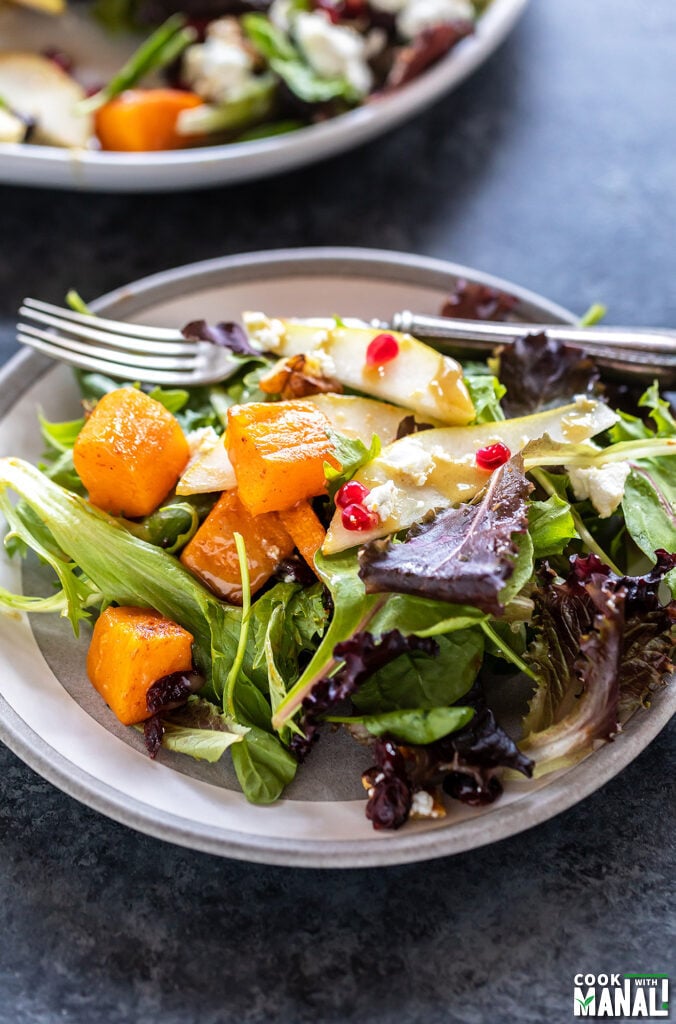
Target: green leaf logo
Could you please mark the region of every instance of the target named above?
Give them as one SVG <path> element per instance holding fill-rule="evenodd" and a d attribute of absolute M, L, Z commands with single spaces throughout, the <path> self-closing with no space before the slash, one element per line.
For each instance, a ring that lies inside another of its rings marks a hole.
<path fill-rule="evenodd" d="M 588 1006 L 594 999 L 595 997 L 594 995 L 590 995 L 586 1000 L 576 999 L 576 1000 L 583 1008 Z"/>

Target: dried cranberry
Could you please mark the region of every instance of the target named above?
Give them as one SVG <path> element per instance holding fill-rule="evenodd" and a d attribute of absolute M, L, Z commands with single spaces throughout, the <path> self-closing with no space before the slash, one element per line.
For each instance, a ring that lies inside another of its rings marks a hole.
<path fill-rule="evenodd" d="M 476 462 L 479 468 L 489 471 L 493 471 L 508 461 L 511 457 L 510 449 L 506 445 L 500 442 L 479 449 L 476 454 Z"/>
<path fill-rule="evenodd" d="M 367 348 L 366 355 L 366 364 L 370 367 L 378 367 L 386 364 L 396 358 L 399 353 L 399 344 L 392 334 L 380 334 L 372 339 Z"/>
<path fill-rule="evenodd" d="M 380 739 L 373 745 L 378 769 L 370 769 L 369 776 L 374 779 L 366 809 L 366 817 L 373 822 L 374 829 L 395 829 L 401 827 L 408 819 L 412 801 L 412 790 L 407 778 L 404 758 L 395 743 L 388 739 Z"/>
<path fill-rule="evenodd" d="M 377 514 L 369 510 L 362 504 L 353 503 L 349 505 L 342 510 L 342 523 L 346 530 L 361 532 L 370 530 L 378 526 L 380 521 Z"/>
<path fill-rule="evenodd" d="M 353 504 L 362 505 L 369 492 L 367 488 L 355 480 L 353 480 L 344 484 L 338 491 L 335 498 L 335 502 L 337 506 L 344 509 Z"/>
<path fill-rule="evenodd" d="M 490 776 L 485 780 L 464 772 L 455 771 L 448 773 L 444 779 L 443 784 L 444 791 L 450 796 L 470 806 L 482 806 L 493 802 L 502 794 L 502 786 L 497 776 Z"/>
<path fill-rule="evenodd" d="M 398 829 L 408 820 L 412 799 L 411 791 L 407 781 L 395 775 L 382 775 L 377 779 L 367 803 L 365 813 L 367 818 L 372 821 L 374 829 Z"/>

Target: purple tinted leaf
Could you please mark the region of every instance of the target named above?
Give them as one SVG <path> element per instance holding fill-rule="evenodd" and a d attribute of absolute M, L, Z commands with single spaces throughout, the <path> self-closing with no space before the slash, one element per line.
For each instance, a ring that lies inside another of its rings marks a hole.
<path fill-rule="evenodd" d="M 207 341 L 217 346 L 228 350 L 236 355 L 260 357 L 261 353 L 252 346 L 244 329 L 238 324 L 234 322 L 220 322 L 214 325 L 209 325 L 205 320 L 198 320 L 188 323 L 183 327 L 181 332 L 187 340 L 198 341 Z"/>
<path fill-rule="evenodd" d="M 525 336 L 499 349 L 499 380 L 507 390 L 500 403 L 508 417 L 515 417 L 529 414 L 570 401 L 570 396 L 592 392 L 600 374 L 592 359 L 585 354 L 582 349 L 551 339 L 544 332 Z"/>
<path fill-rule="evenodd" d="M 406 593 L 457 604 L 469 604 L 491 614 L 499 614 L 502 608 L 498 595 L 513 571 L 513 562 L 518 552 L 514 537 L 525 532 L 528 524 L 526 498 L 533 488 L 524 475 L 521 457 L 517 456 L 494 472 L 481 502 L 476 505 L 465 504 L 441 512 L 429 523 L 413 529 L 404 543 L 392 544 L 390 540 L 369 542 L 359 553 L 360 574 L 368 593 L 385 592 Z"/>
<path fill-rule="evenodd" d="M 442 307 L 441 315 L 453 318 L 479 320 L 504 321 L 517 305 L 519 301 L 516 297 L 489 286 L 477 283 L 470 283 L 464 280 L 458 280 L 455 292 L 451 294 Z"/>
<path fill-rule="evenodd" d="M 151 758 L 155 759 L 162 745 L 162 739 L 165 730 L 164 725 L 160 716 L 156 714 L 144 722 L 143 727 L 145 746 Z"/>
<path fill-rule="evenodd" d="M 426 430 L 433 429 L 433 425 L 425 422 L 417 422 L 414 413 L 403 418 L 398 425 L 396 436 L 396 440 L 398 440 L 415 433 L 421 432 Z"/>
<path fill-rule="evenodd" d="M 290 745 L 292 750 L 300 761 L 304 760 L 318 736 L 318 730 L 322 717 L 352 695 L 369 677 L 404 653 L 420 652 L 432 657 L 438 653 L 438 645 L 434 639 L 417 637 L 413 634 L 404 637 L 397 629 L 384 633 L 378 642 L 367 632 L 356 633 L 349 639 L 337 645 L 334 650 L 334 657 L 343 661 L 342 667 L 331 677 L 324 677 L 317 682 L 302 702 L 303 716 L 300 725 L 304 735 L 293 734 Z"/>
<path fill-rule="evenodd" d="M 175 708 L 185 703 L 191 694 L 195 693 L 204 686 L 205 681 L 203 676 L 196 672 L 178 672 L 162 677 L 150 686 L 146 695 L 146 703 L 148 711 L 154 714 Z"/>
<path fill-rule="evenodd" d="M 670 657 L 673 648 L 672 625 L 676 617 L 676 602 L 660 603 L 659 590 L 666 574 L 676 565 L 676 556 L 660 550 L 655 568 L 640 577 L 617 576 L 594 555 L 571 559 L 571 572 L 565 582 L 557 583 L 551 572 L 534 594 L 536 638 L 527 657 L 540 679 L 524 725 L 527 734 L 524 747 L 539 763 L 554 766 L 575 761 L 593 749 L 595 741 L 611 739 L 620 729 L 620 722 L 648 700 L 672 669 Z"/>
<path fill-rule="evenodd" d="M 474 32 L 474 24 L 470 20 L 458 20 L 451 23 L 434 25 L 424 29 L 408 44 L 396 50 L 394 60 L 385 83 L 385 92 L 395 90 L 420 75 L 422 71 L 434 63 L 464 38 Z"/>
<path fill-rule="evenodd" d="M 377 742 L 374 746 L 377 764 L 364 774 L 364 783 L 369 786 L 369 800 L 366 813 L 376 828 L 396 828 L 403 824 L 409 813 L 413 793 L 422 789 L 430 790 L 441 783 L 448 795 L 472 806 L 478 806 L 493 802 L 503 792 L 499 776 L 506 767 L 531 777 L 534 763 L 519 750 L 516 744 L 496 721 L 479 687 L 475 686 L 462 702 L 476 709 L 472 721 L 464 728 L 428 745 L 397 745 L 391 740 Z"/>

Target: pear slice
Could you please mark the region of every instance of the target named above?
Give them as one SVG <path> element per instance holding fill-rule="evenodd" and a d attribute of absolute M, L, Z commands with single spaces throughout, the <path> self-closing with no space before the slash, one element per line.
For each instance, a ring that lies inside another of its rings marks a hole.
<path fill-rule="evenodd" d="M 35 122 L 32 138 L 35 142 L 69 148 L 85 148 L 93 135 L 93 122 L 91 116 L 79 114 L 76 109 L 78 102 L 86 97 L 82 86 L 50 59 L 37 54 L 20 52 L 0 52 L 0 97 L 9 109 L 22 118 L 28 118 Z"/>
<path fill-rule="evenodd" d="M 424 418 L 433 418 L 447 424 L 467 424 L 474 419 L 474 408 L 463 378 L 460 364 L 407 334 L 390 331 L 386 332 L 396 339 L 399 349 L 398 354 L 383 366 L 368 366 L 366 359 L 368 346 L 382 331 L 373 328 L 342 325 L 327 320 L 328 326 L 300 321 L 272 319 L 260 313 L 244 313 L 243 318 L 252 342 L 265 350 L 281 356 L 314 353 L 321 353 L 332 361 L 331 373 L 346 386 L 385 401 L 407 407 Z"/>
<path fill-rule="evenodd" d="M 218 492 L 234 489 L 237 484 L 235 472 L 224 444 L 224 436 L 214 433 L 205 437 L 176 486 L 176 494 L 182 496 L 200 493 Z"/>
<path fill-rule="evenodd" d="M 367 500 L 379 514 L 382 522 L 370 531 L 356 532 L 344 529 L 340 509 L 335 513 L 322 548 L 323 554 L 332 554 L 412 526 L 430 512 L 471 500 L 486 484 L 489 474 L 476 465 L 476 453 L 480 448 L 502 441 L 514 455 L 530 441 L 548 435 L 552 440 L 577 444 L 607 429 L 617 421 L 617 415 L 601 402 L 580 397 L 574 403 L 535 415 L 468 427 L 446 427 L 413 434 L 394 442 L 383 449 L 378 457 L 360 469 L 354 478 L 372 492 Z"/>
<path fill-rule="evenodd" d="M 305 397 L 301 403 L 313 402 L 319 408 L 336 431 L 352 439 L 358 438 L 368 447 L 375 433 L 385 446 L 395 439 L 402 419 L 413 413 L 406 409 L 362 397 L 328 393 Z M 223 436 L 217 436 L 214 432 L 204 437 L 176 487 L 176 493 L 183 496 L 198 493 L 207 493 L 234 489 L 237 485 L 235 472 L 226 449 Z M 284 404 L 292 405 L 295 400 L 289 400 Z"/>

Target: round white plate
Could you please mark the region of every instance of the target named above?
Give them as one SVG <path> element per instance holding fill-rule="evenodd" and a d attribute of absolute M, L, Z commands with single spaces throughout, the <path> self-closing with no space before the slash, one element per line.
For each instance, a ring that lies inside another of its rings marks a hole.
<path fill-rule="evenodd" d="M 258 178 L 319 160 L 353 147 L 396 126 L 454 88 L 491 55 L 512 27 L 529 0 L 494 0 L 478 24 L 475 35 L 461 42 L 451 53 L 409 85 L 387 97 L 326 122 L 284 135 L 258 141 L 159 153 L 117 153 L 63 150 L 59 148 L 0 143 L 0 182 L 41 186 L 129 192 L 201 187 Z M 27 49 L 36 51 L 55 46 L 72 56 L 82 77 L 92 84 L 98 84 L 118 68 L 132 46 L 128 40 L 107 39 L 85 14 L 73 10 L 59 20 L 0 3 L 0 49 Z"/>
<path fill-rule="evenodd" d="M 155 763 L 146 756 L 139 733 L 121 726 L 88 683 L 84 666 L 89 630 L 76 642 L 66 621 L 46 614 L 19 621 L 0 616 L 0 738 L 28 764 L 71 795 L 115 819 L 150 834 L 194 848 L 238 858 L 280 864 L 324 867 L 382 865 L 430 858 L 473 848 L 519 832 L 569 807 L 610 779 L 646 747 L 676 709 L 676 688 L 660 692 L 650 711 L 636 714 L 623 734 L 570 771 L 535 782 L 509 782 L 502 798 L 487 808 L 473 810 L 453 801 L 448 818 L 437 823 L 411 823 L 396 833 L 376 833 L 365 818 L 360 775 L 370 756 L 343 733 L 323 736 L 283 800 L 271 807 L 249 806 L 238 790 L 227 754 L 218 765 L 206 765 L 163 751 Z M 94 307 L 110 316 L 172 327 L 200 317 L 209 320 L 236 318 L 244 308 L 257 308 L 276 315 L 318 315 L 327 313 L 384 318 L 401 307 L 434 313 L 459 276 L 498 285 L 520 296 L 519 315 L 531 320 L 571 321 L 571 313 L 515 286 L 458 266 L 424 258 L 367 250 L 313 249 L 243 255 L 196 264 L 148 278 L 101 298 Z M 70 372 L 28 352 L 12 360 L 0 378 L 0 452 L 39 461 L 42 448 L 35 413 L 39 406 L 51 420 L 78 416 L 78 395 Z M 0 586 L 30 593 L 50 593 L 51 577 L 35 562 L 23 567 L 5 558 L 0 563 Z M 502 683 L 498 717 L 507 724 L 516 718 L 515 699 Z"/>

